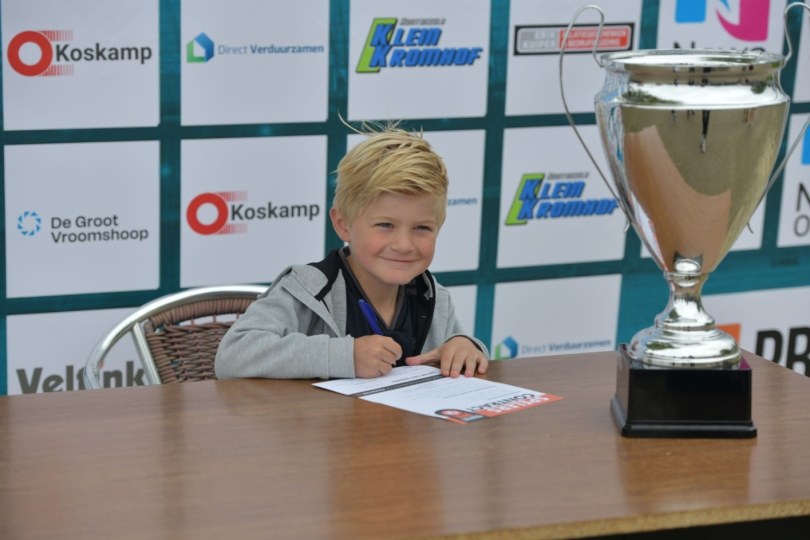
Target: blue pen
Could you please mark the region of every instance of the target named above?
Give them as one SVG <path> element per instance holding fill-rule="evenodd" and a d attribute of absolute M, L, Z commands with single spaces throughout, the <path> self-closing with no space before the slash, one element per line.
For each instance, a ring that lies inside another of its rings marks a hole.
<path fill-rule="evenodd" d="M 373 332 L 378 335 L 382 335 L 382 331 L 379 326 L 376 315 L 373 309 L 370 304 L 365 301 L 364 299 L 360 299 L 358 302 L 362 312 L 365 318 L 369 324 Z"/>

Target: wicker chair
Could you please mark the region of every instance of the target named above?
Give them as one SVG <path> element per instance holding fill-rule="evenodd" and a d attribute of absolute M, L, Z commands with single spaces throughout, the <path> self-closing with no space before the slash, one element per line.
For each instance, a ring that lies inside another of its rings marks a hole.
<path fill-rule="evenodd" d="M 85 366 L 84 377 L 86 387 L 92 389 L 101 388 L 101 373 L 107 354 L 120 339 L 127 334 L 131 334 L 147 380 L 151 384 L 159 384 L 214 379 L 214 359 L 220 341 L 235 319 L 268 287 L 255 285 L 238 285 L 195 288 L 161 297 L 146 304 L 127 317 L 105 334 L 92 351 Z"/>

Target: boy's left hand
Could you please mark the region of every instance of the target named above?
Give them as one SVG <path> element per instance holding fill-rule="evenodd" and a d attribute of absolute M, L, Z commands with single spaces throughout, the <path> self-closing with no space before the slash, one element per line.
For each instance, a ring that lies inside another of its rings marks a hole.
<path fill-rule="evenodd" d="M 452 338 L 439 347 L 423 354 L 406 358 L 406 364 L 411 366 L 432 363 L 438 363 L 443 375 L 455 378 L 463 373 L 468 377 L 474 376 L 477 367 L 480 374 L 486 373 L 488 360 L 479 348 L 469 339 L 462 336 Z"/>

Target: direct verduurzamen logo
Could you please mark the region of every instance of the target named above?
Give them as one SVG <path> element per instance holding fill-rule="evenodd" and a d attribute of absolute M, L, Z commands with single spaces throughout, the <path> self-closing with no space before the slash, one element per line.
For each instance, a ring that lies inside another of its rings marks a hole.
<path fill-rule="evenodd" d="M 192 63 L 203 63 L 207 62 L 213 58 L 215 53 L 214 50 L 215 46 L 213 41 L 203 32 L 187 43 L 186 52 L 187 62 Z"/>
<path fill-rule="evenodd" d="M 216 42 L 204 32 L 202 32 L 186 43 L 185 50 L 186 62 L 194 64 L 201 63 L 207 63 L 216 57 L 227 57 L 279 55 L 322 54 L 326 52 L 326 47 L 322 44 L 299 44 L 293 45 L 270 42 L 260 43 L 234 43 Z"/>

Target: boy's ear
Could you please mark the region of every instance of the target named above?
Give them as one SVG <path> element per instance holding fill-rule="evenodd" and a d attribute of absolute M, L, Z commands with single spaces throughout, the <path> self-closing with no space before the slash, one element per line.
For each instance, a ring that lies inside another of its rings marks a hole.
<path fill-rule="evenodd" d="M 330 210 L 330 218 L 334 229 L 339 238 L 345 242 L 349 242 L 349 224 L 341 212 L 337 208 L 333 207 Z"/>

